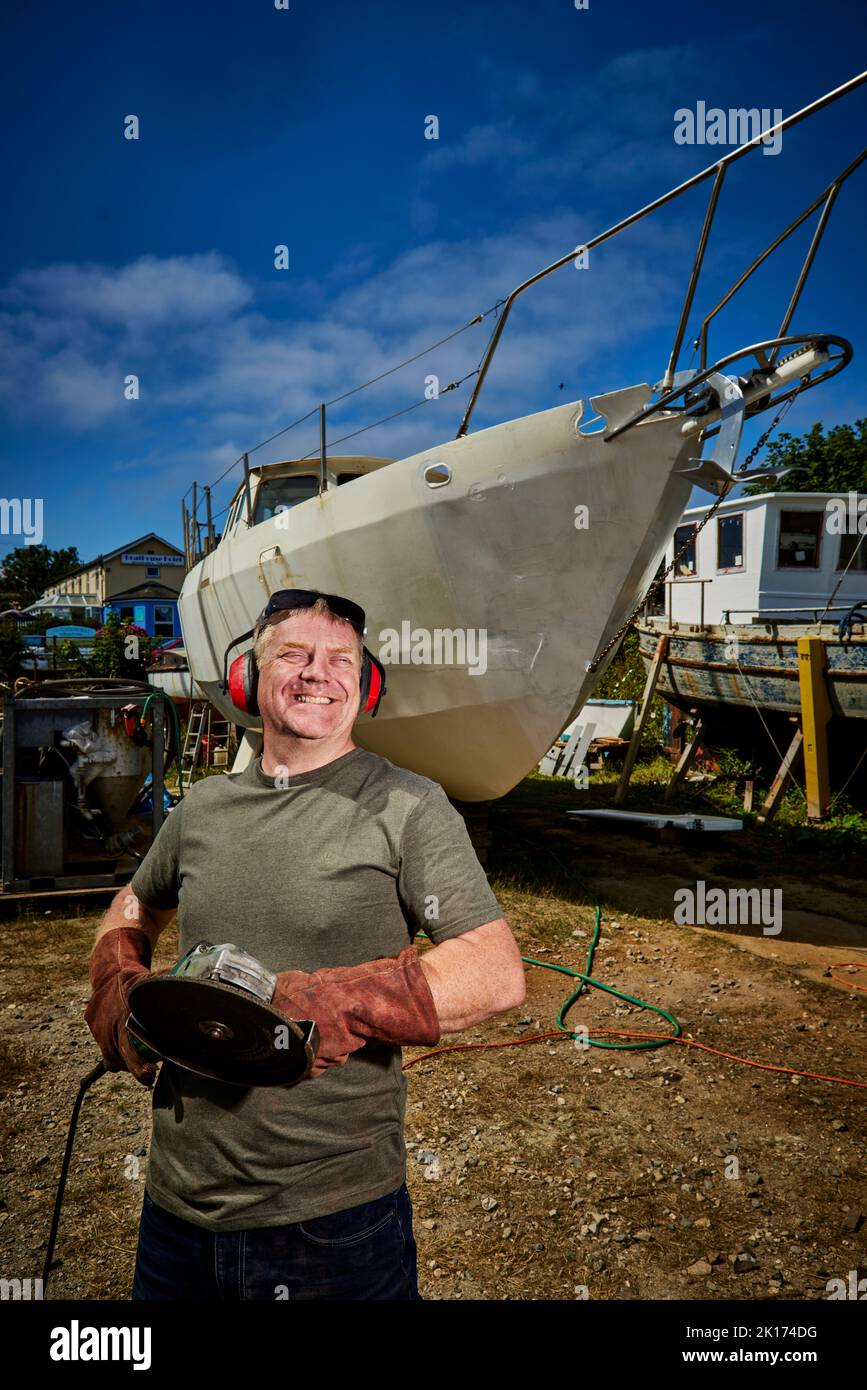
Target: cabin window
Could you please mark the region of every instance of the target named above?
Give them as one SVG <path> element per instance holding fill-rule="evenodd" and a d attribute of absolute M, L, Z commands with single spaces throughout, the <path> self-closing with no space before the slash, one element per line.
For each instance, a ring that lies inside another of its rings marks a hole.
<path fill-rule="evenodd" d="M 337 475 L 337 480 L 338 486 L 349 482 L 363 475 L 359 473 L 347 472 L 342 472 Z"/>
<path fill-rule="evenodd" d="M 777 565 L 781 568 L 817 568 L 819 561 L 819 544 L 824 512 L 798 511 L 781 511 Z"/>
<path fill-rule="evenodd" d="M 677 564 L 676 574 L 681 577 L 696 575 L 696 541 L 697 529 L 695 524 L 686 524 L 678 527 L 675 532 L 674 543 L 674 555 L 678 556 L 683 548 L 683 554 Z"/>
<path fill-rule="evenodd" d="M 229 507 L 225 525 L 227 531 L 231 530 L 238 519 L 241 502 L 244 494 L 240 493 L 232 502 Z"/>
<path fill-rule="evenodd" d="M 155 604 L 154 609 L 154 637 L 164 639 L 174 637 L 174 609 L 172 604 Z"/>
<path fill-rule="evenodd" d="M 848 569 L 850 573 L 855 572 L 864 573 L 867 569 L 867 534 L 841 534 L 837 567 L 838 572 Z"/>
<path fill-rule="evenodd" d="M 717 519 L 717 548 L 718 552 L 717 565 L 718 570 L 744 569 L 743 541 L 744 521 L 743 513 Z"/>
<path fill-rule="evenodd" d="M 257 490 L 254 504 L 253 515 L 254 524 L 269 520 L 279 511 L 287 510 L 319 494 L 319 475 L 301 475 L 295 474 L 264 479 Z"/>

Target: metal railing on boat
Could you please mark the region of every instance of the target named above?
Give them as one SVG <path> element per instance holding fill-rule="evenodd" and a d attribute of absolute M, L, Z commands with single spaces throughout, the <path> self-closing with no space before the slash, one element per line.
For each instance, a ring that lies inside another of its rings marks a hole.
<path fill-rule="evenodd" d="M 778 135 L 864 84 L 867 79 L 867 72 L 863 72 L 745 143 L 665 194 L 628 216 L 527 279 L 513 290 L 506 300 L 480 367 L 457 437 L 465 434 L 511 310 L 517 298 L 543 279 L 575 260 L 577 253 L 588 253 L 710 178 L 714 179 L 671 352 L 660 389 L 665 392 L 673 385 L 678 360 L 725 174 L 729 166 L 767 139 Z M 840 186 L 867 158 L 865 149 L 851 162 L 797 220 L 779 236 L 744 273 L 721 302 L 708 315 L 703 328 L 706 347 L 706 324 L 771 252 L 824 201 L 825 206 L 777 337 L 783 337 L 790 322 Z"/>
<path fill-rule="evenodd" d="M 497 322 L 476 369 L 438 390 L 437 399 L 473 376 L 477 377 L 455 438 L 465 436 L 513 305 L 528 289 L 575 260 L 577 254 L 591 251 L 711 178 L 713 182 L 666 370 L 658 387 L 659 399 L 602 436 L 607 443 L 667 406 L 689 389 L 692 393 L 719 369 L 745 355 L 753 354 L 769 378 L 780 368 L 779 350 L 793 344 L 842 347 L 842 353 L 828 370 L 812 379 L 813 366 L 792 393 L 818 383 L 845 366 L 851 355 L 851 345 L 831 334 L 792 336 L 787 332 L 839 192 L 844 182 L 867 160 L 867 148 L 854 158 L 786 229 L 760 253 L 703 319 L 696 345 L 701 348 L 700 369 L 696 375 L 676 371 L 727 168 L 766 141 L 774 138 L 866 83 L 866 71 L 753 137 L 701 171 L 523 281 L 510 294 L 425 350 L 429 352 L 497 312 Z M 821 204 L 822 210 L 776 337 L 720 359 L 712 368 L 706 367 L 709 324 L 759 267 Z M 212 483 L 201 487 L 195 481 L 182 500 L 182 523 L 186 564 L 189 569 L 214 548 L 220 538 L 213 523 L 225 511 L 233 523 L 243 505 L 248 525 L 253 525 L 250 448 Z M 317 416 L 319 420 L 319 449 L 302 456 L 301 462 L 318 456 L 320 494 L 328 488 L 326 425 L 326 408 L 371 386 L 424 355 L 418 352 L 402 363 L 320 405 L 254 447 L 258 449 Z M 226 507 L 214 515 L 211 489 L 239 464 L 243 464 L 243 484 Z M 772 402 L 773 387 L 764 398 L 755 389 L 748 413 L 755 414 L 788 397 L 778 395 Z M 420 401 L 371 425 L 363 425 L 330 446 L 403 415 L 425 402 Z M 206 511 L 204 522 L 197 515 L 202 502 Z"/>

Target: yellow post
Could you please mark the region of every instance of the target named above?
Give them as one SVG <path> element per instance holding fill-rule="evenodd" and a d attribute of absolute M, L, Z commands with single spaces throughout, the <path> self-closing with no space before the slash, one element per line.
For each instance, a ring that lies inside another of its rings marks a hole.
<path fill-rule="evenodd" d="M 808 815 L 811 820 L 822 820 L 827 814 L 830 801 L 830 789 L 826 727 L 831 714 L 825 680 L 826 651 L 824 641 L 817 637 L 801 637 L 797 639 L 802 726 L 804 739 L 803 749 Z"/>

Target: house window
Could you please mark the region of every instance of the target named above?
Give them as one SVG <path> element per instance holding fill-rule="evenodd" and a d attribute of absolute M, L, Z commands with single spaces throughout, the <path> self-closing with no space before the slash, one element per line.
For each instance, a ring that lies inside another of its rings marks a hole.
<path fill-rule="evenodd" d="M 155 638 L 165 640 L 174 636 L 174 609 L 172 604 L 155 604 L 154 609 L 154 629 L 153 634 Z"/>
<path fill-rule="evenodd" d="M 743 548 L 743 513 L 717 519 L 717 570 L 744 569 Z"/>
<path fill-rule="evenodd" d="M 157 566 L 146 566 L 146 578 L 158 578 L 160 575 L 160 568 Z"/>
<path fill-rule="evenodd" d="M 111 605 L 111 609 L 117 613 L 122 623 L 132 623 L 146 630 L 146 607 L 144 603 L 131 605 L 122 604 L 116 605 Z"/>
<path fill-rule="evenodd" d="M 819 561 L 819 545 L 824 513 L 798 510 L 781 512 L 777 563 L 779 568 L 817 568 Z"/>
<path fill-rule="evenodd" d="M 856 572 L 864 573 L 867 569 L 867 534 L 841 534 L 837 567 L 838 571 L 848 570 L 850 574 Z"/>
<path fill-rule="evenodd" d="M 678 556 L 683 548 L 683 554 L 677 563 L 676 574 L 680 577 L 695 575 L 696 571 L 696 539 L 697 529 L 695 524 L 686 524 L 678 527 L 675 532 L 674 543 L 674 555 Z"/>

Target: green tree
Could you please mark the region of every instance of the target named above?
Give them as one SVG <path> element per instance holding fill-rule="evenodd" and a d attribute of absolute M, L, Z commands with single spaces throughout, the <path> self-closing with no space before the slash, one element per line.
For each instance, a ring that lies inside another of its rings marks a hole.
<path fill-rule="evenodd" d="M 86 656 L 79 651 L 76 643 L 68 640 L 58 644 L 58 657 L 71 666 L 75 675 L 116 677 L 139 680 L 147 680 L 146 661 L 156 644 L 144 629 L 132 623 L 122 623 L 116 612 L 111 609 L 104 625 L 96 632 L 90 652 Z"/>
<path fill-rule="evenodd" d="M 30 546 L 26 545 L 14 548 L 3 562 L 0 574 L 0 602 L 3 608 L 11 606 L 13 600 L 23 608 L 38 599 L 46 588 L 64 578 L 80 564 L 76 547 L 53 550 L 42 544 Z"/>
<path fill-rule="evenodd" d="M 19 676 L 23 675 L 24 671 L 20 664 L 20 660 L 24 649 L 21 640 L 19 626 L 15 620 L 6 620 L 0 623 L 0 679 L 12 683 Z"/>
<path fill-rule="evenodd" d="M 773 467 L 788 466 L 796 470 L 777 480 L 758 481 L 747 486 L 743 491 L 747 496 L 776 491 L 846 493 L 850 491 L 867 491 L 867 417 L 850 424 L 837 425 L 824 432 L 821 422 L 817 422 L 807 433 L 798 438 L 786 432 L 767 445 L 766 460 Z"/>

